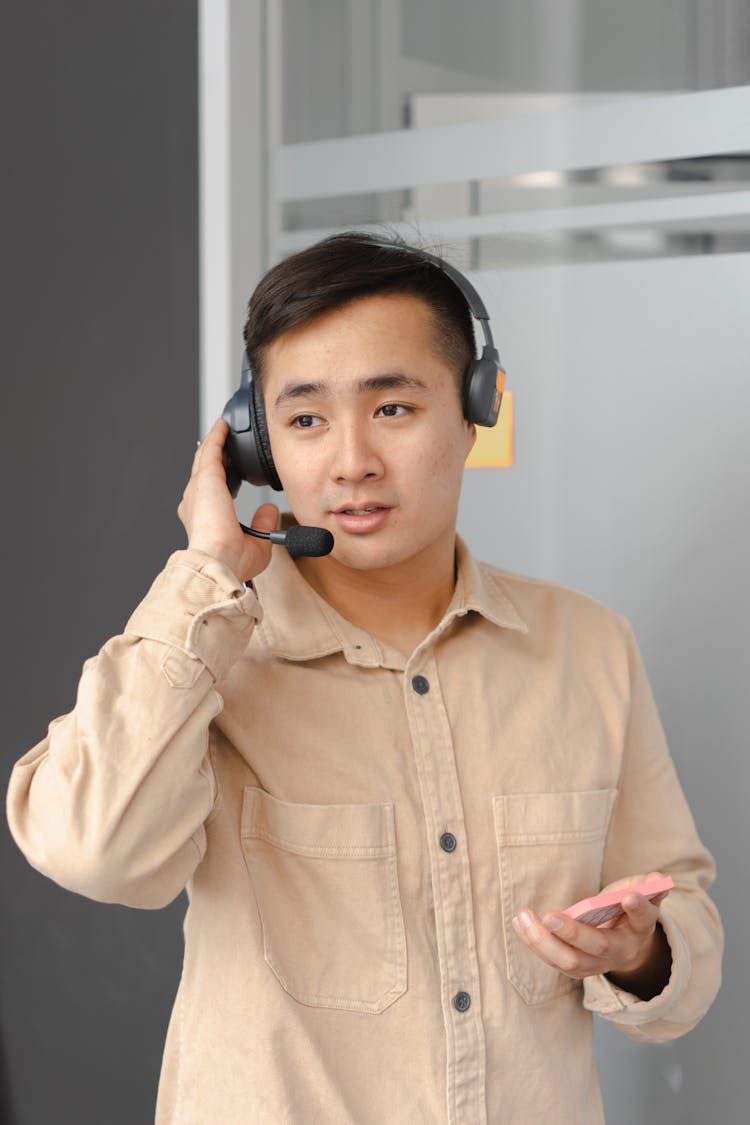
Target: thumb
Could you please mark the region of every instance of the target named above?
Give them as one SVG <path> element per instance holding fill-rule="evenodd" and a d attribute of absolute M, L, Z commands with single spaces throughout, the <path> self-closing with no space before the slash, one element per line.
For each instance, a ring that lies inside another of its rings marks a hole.
<path fill-rule="evenodd" d="M 269 532 L 277 529 L 279 518 L 279 509 L 274 503 L 263 503 L 257 509 L 252 519 L 250 526 L 257 531 Z"/>
<path fill-rule="evenodd" d="M 626 895 L 622 901 L 622 905 L 631 927 L 637 932 L 646 933 L 653 929 L 658 915 L 658 907 L 650 901 L 634 892 Z"/>

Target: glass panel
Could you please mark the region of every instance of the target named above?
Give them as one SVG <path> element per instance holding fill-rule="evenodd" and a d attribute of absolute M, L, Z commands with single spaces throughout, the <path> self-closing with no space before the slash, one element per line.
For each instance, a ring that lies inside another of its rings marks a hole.
<path fill-rule="evenodd" d="M 293 145 L 389 132 L 494 120 L 501 121 L 589 106 L 617 106 L 637 96 L 723 87 L 750 78 L 750 6 L 735 0 L 659 4 L 640 0 L 624 5 L 617 0 L 478 0 L 469 10 L 448 0 L 327 0 L 312 6 L 301 0 L 283 0 L 282 97 L 283 143 Z M 285 198 L 278 208 L 276 257 L 334 228 L 385 223 L 448 246 L 474 268 L 741 251 L 748 248 L 749 153 L 701 150 L 686 158 L 630 161 L 568 170 L 556 168 L 507 176 L 479 176 L 457 183 L 404 184 L 387 191 L 366 182 L 341 196 L 330 180 L 316 198 Z M 358 154 L 320 152 L 327 170 L 365 167 Z M 309 182 L 306 175 L 296 174 L 296 185 Z"/>
<path fill-rule="evenodd" d="M 548 93 L 680 92 L 740 85 L 750 82 L 750 6 L 743 0 L 580 0 L 474 0 L 468 5 L 446 0 L 282 0 L 284 144 L 401 128 L 407 125 L 410 100 L 421 94 Z"/>

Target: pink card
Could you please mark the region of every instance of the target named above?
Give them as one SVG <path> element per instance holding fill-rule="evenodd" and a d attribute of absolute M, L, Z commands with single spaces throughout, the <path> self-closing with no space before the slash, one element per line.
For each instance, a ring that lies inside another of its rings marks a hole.
<path fill-rule="evenodd" d="M 669 875 L 649 880 L 640 884 L 602 893 L 593 897 L 584 899 L 566 908 L 562 913 L 576 920 L 590 925 L 597 926 L 624 913 L 621 903 L 624 896 L 634 892 L 646 898 L 651 899 L 675 886 L 673 880 Z"/>

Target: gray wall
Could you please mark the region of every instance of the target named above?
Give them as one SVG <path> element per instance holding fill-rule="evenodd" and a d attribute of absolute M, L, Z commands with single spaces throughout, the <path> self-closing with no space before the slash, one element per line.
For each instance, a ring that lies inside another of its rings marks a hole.
<path fill-rule="evenodd" d="M 198 433 L 197 126 L 197 14 L 191 0 L 130 0 L 126 5 L 109 0 L 18 0 L 4 5 L 0 58 L 0 111 L 2 115 L 3 319 L 2 441 L 4 634 L 3 715 L 3 777 L 17 757 L 44 735 L 48 719 L 71 708 L 82 662 L 122 625 L 169 553 L 185 543 L 175 512 Z M 58 889 L 31 869 L 12 843 L 3 818 L 0 832 L 2 1093 L 0 1117 L 5 1125 L 130 1125 L 151 1120 L 165 1030 L 180 970 L 182 901 L 157 914 L 98 905 Z"/>

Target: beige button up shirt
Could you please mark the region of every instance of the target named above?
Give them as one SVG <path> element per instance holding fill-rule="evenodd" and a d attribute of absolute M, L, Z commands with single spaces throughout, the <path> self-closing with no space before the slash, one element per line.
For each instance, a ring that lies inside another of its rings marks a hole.
<path fill-rule="evenodd" d="M 477 564 L 459 540 L 457 586 L 445 617 L 408 660 L 344 620 L 311 590 L 283 549 L 248 591 L 222 565 L 197 551 L 176 552 L 124 630 L 85 665 L 74 712 L 51 723 L 48 737 L 16 764 L 9 791 L 10 829 L 31 863 L 63 886 L 93 898 L 147 908 L 161 907 L 188 887 L 184 970 L 167 1038 L 156 1116 L 159 1125 L 384 1124 L 588 1125 L 603 1120 L 591 1045 L 591 1012 L 597 1012 L 635 1040 L 666 1040 L 689 1030 L 705 1012 L 718 988 L 722 927 L 705 889 L 713 878 L 713 860 L 700 842 L 673 768 L 636 646 L 626 621 L 579 593 Z M 655 869 L 672 874 L 676 887 L 662 906 L 662 922 L 673 954 L 671 978 L 663 993 L 645 1003 L 596 976 L 577 983 L 540 962 L 516 937 L 510 921 L 520 907 L 563 908 L 617 878 Z"/>

